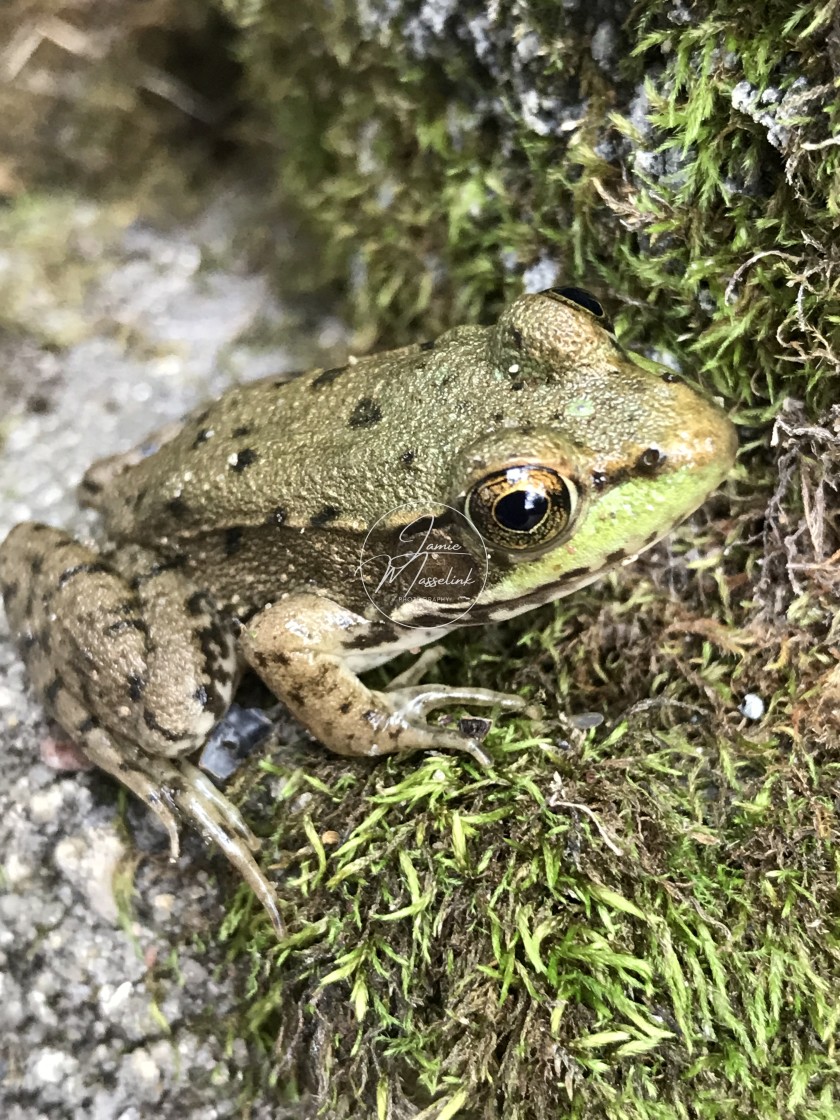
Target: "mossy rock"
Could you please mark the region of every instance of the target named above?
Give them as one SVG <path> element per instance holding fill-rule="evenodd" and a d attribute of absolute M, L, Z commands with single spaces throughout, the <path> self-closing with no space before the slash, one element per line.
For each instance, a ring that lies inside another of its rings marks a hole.
<path fill-rule="evenodd" d="M 591 286 L 603 300 L 617 299 L 619 324 L 631 341 L 649 343 L 707 377 L 732 402 L 759 408 L 812 389 L 821 368 L 836 369 L 836 356 L 818 336 L 837 311 L 838 255 L 835 232 L 840 194 L 836 77 L 840 70 L 836 4 L 699 3 L 688 8 L 655 0 L 624 9 L 551 0 L 499 4 L 341 0 L 290 7 L 274 0 L 225 0 L 224 7 L 243 26 L 240 53 L 255 106 L 266 112 L 280 151 L 276 174 L 285 198 L 317 229 L 325 246 L 311 272 L 349 277 L 351 307 L 365 338 L 401 338 L 484 316 L 523 286 L 544 287 L 557 277 Z"/>

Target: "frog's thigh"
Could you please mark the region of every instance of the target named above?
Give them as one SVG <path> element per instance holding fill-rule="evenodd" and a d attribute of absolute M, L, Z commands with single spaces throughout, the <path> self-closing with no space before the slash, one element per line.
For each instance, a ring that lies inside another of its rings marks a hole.
<path fill-rule="evenodd" d="M 319 741 L 338 754 L 368 756 L 430 748 L 466 751 L 485 764 L 488 760 L 475 741 L 454 731 L 428 725 L 425 718 L 432 709 L 451 704 L 498 705 L 507 710 L 520 710 L 525 704 L 520 698 L 479 689 L 459 689 L 436 685 L 382 693 L 369 690 L 348 667 L 369 635 L 372 623 L 324 597 L 307 594 L 294 596 L 264 610 L 250 621 L 240 636 L 240 644 L 249 663 Z"/>
<path fill-rule="evenodd" d="M 206 596 L 194 590 L 178 568 L 141 549 L 131 548 L 120 554 L 119 569 L 63 532 L 29 522 L 15 528 L 0 549 L 0 581 L 4 585 L 7 612 L 35 688 L 59 723 L 84 746 L 85 733 L 102 726 L 119 739 L 154 755 L 177 757 L 199 746 L 230 703 L 235 685 L 236 659 L 232 636 L 222 628 Z"/>
<path fill-rule="evenodd" d="M 172 857 L 178 854 L 177 812 L 193 820 L 207 839 L 215 841 L 259 896 L 279 936 L 284 930 L 273 889 L 250 853 L 260 845 L 236 809 L 199 770 L 178 756 L 197 747 L 229 703 L 236 684 L 237 669 L 233 638 L 221 625 L 206 597 L 193 589 L 177 568 L 140 549 L 129 549 L 120 554 L 119 569 L 62 532 L 30 522 L 15 528 L 0 548 L 0 583 L 8 616 L 35 688 L 53 714 L 93 762 L 110 773 L 149 804 L 168 830 Z"/>

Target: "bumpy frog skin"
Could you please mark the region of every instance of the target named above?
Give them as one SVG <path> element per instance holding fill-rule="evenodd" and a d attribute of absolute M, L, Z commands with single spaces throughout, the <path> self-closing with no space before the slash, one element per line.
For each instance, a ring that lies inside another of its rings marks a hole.
<path fill-rule="evenodd" d="M 258 842 L 227 798 L 189 760 L 229 706 L 244 668 L 251 666 L 321 744 L 342 755 L 369 756 L 428 748 L 463 750 L 486 762 L 477 741 L 426 722 L 431 710 L 447 705 L 522 709 L 520 696 L 436 685 L 373 692 L 355 674 L 461 626 L 496 622 L 569 593 L 653 544 L 698 507 L 728 473 L 737 447 L 734 428 L 722 412 L 666 370 L 622 349 L 608 329 L 600 307 L 589 294 L 568 288 L 521 296 L 489 327 L 461 326 L 430 342 L 287 379 L 266 379 L 235 387 L 133 452 L 94 464 L 80 485 L 81 500 L 101 512 L 106 542 L 98 553 L 46 524 L 24 523 L 14 528 L 0 548 L 0 581 L 7 614 L 37 694 L 84 754 L 146 801 L 168 829 L 173 859 L 178 850 L 178 817 L 188 818 L 221 847 L 257 893 L 279 934 L 284 930 L 273 889 L 252 856 Z M 400 509 L 463 512 L 485 541 L 489 565 L 476 533 L 463 532 L 456 514 L 437 531 L 486 566 L 486 581 L 469 609 L 415 594 L 384 614 L 370 601 L 359 576 L 360 550 L 369 530 L 378 522 L 377 550 L 399 553 Z"/>

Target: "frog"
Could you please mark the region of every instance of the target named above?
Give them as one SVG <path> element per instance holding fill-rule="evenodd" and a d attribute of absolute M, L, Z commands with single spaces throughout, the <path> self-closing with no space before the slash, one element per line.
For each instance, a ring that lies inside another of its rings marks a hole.
<path fill-rule="evenodd" d="M 94 546 L 52 526 L 30 521 L 15 526 L 0 547 L 0 587 L 9 624 L 37 696 L 84 757 L 140 797 L 160 819 L 176 860 L 181 825 L 190 823 L 222 852 L 252 888 L 280 938 L 286 929 L 277 892 L 258 862 L 259 840 L 231 800 L 192 759 L 228 711 L 245 670 L 253 670 L 315 740 L 337 755 L 368 758 L 426 750 L 463 752 L 466 764 L 489 765 L 479 719 L 434 720 L 445 709 L 488 711 L 493 716 L 525 710 L 528 700 L 519 694 L 470 686 L 414 683 L 374 689 L 361 676 L 407 650 L 420 650 L 460 627 L 496 624 L 578 590 L 647 550 L 696 510 L 729 473 L 738 447 L 735 428 L 721 407 L 673 370 L 622 346 L 596 296 L 568 285 L 517 296 L 487 325 L 458 325 L 435 339 L 324 368 L 236 384 L 133 449 L 95 462 L 79 484 L 80 503 L 99 512 L 102 539 Z M 431 566 L 397 581 L 419 555 Z"/>

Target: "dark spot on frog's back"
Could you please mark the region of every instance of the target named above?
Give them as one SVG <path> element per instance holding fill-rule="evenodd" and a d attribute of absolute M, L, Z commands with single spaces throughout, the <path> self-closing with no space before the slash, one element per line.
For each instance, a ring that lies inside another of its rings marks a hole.
<path fill-rule="evenodd" d="M 188 614 L 194 616 L 201 615 L 209 611 L 207 596 L 205 592 L 199 591 L 194 593 L 185 601 L 185 609 Z"/>
<path fill-rule="evenodd" d="M 354 428 L 365 428 L 374 426 L 382 419 L 382 413 L 380 405 L 371 398 L 366 397 L 360 399 L 354 408 L 349 420 L 349 427 Z"/>
<path fill-rule="evenodd" d="M 400 464 L 407 469 L 413 465 L 416 455 L 415 451 L 412 449 L 407 449 L 400 455 L 399 460 Z"/>
<path fill-rule="evenodd" d="M 332 368 L 323 371 L 314 378 L 311 384 L 311 389 L 319 389 L 334 382 L 338 377 L 346 371 L 348 367 L 346 366 Z"/>
<path fill-rule="evenodd" d="M 139 702 L 146 687 L 146 682 L 144 678 L 136 674 L 131 674 L 126 679 L 127 690 L 130 699 L 134 702 Z"/>
<path fill-rule="evenodd" d="M 419 349 L 422 351 L 429 351 L 435 348 L 436 342 L 433 340 L 429 340 L 419 344 Z"/>
<path fill-rule="evenodd" d="M 231 433 L 233 438 L 242 438 L 249 435 L 252 430 L 251 426 L 246 425 L 235 428 Z"/>
<path fill-rule="evenodd" d="M 241 546 L 243 531 L 241 527 L 234 526 L 227 529 L 224 535 L 224 548 L 226 556 L 231 556 L 237 553 Z"/>
<path fill-rule="evenodd" d="M 189 507 L 182 497 L 177 496 L 166 502 L 166 507 L 169 513 L 177 519 L 181 519 L 189 513 Z"/>
<path fill-rule="evenodd" d="M 259 457 L 257 452 L 250 448 L 243 448 L 237 452 L 229 460 L 229 465 L 231 469 L 237 473 L 240 473 L 257 461 Z"/>
<path fill-rule="evenodd" d="M 338 507 L 331 505 L 326 505 L 310 518 L 310 525 L 314 527 L 321 527 L 334 521 L 339 517 L 341 512 Z"/>

